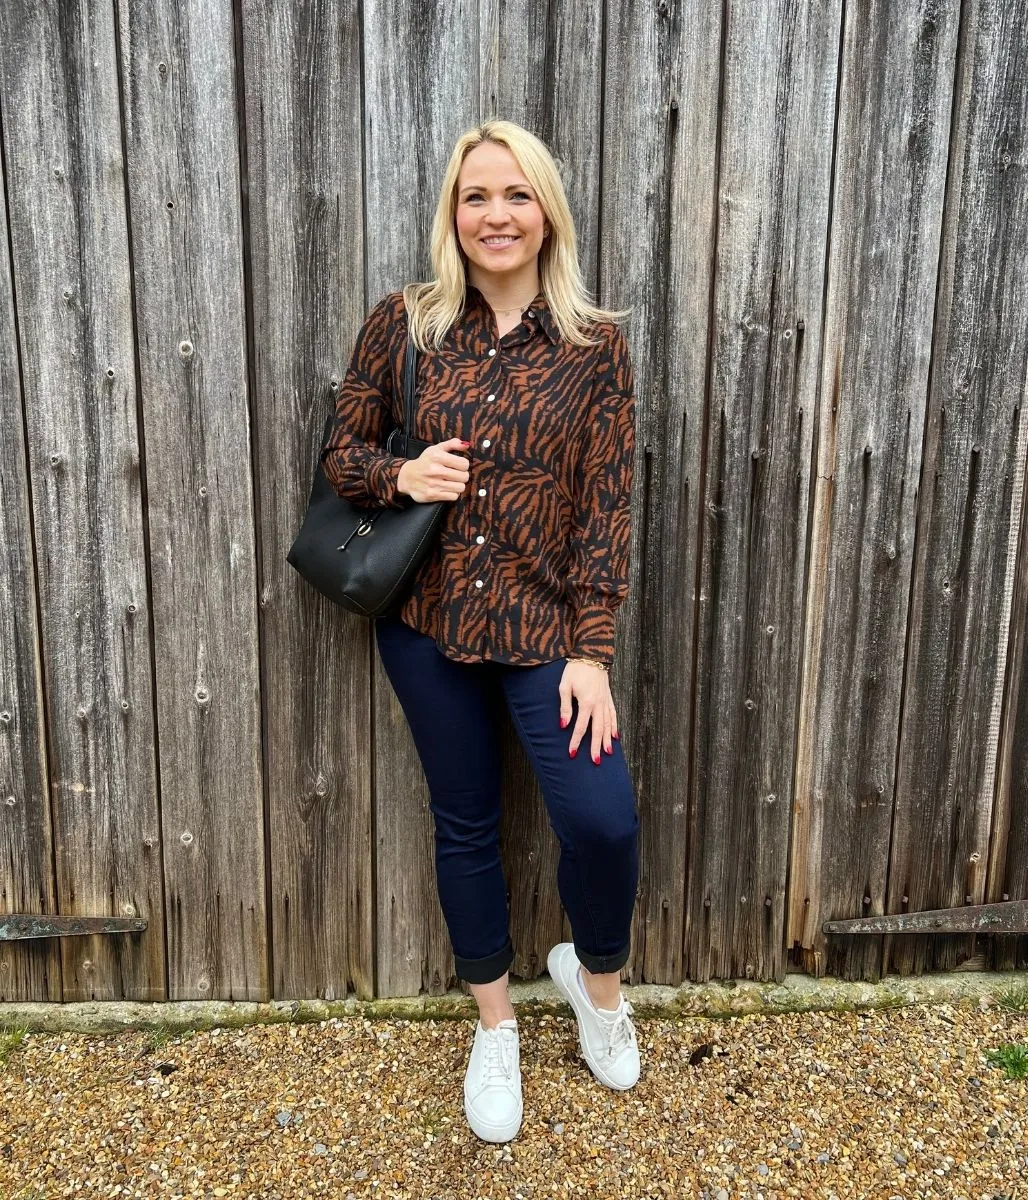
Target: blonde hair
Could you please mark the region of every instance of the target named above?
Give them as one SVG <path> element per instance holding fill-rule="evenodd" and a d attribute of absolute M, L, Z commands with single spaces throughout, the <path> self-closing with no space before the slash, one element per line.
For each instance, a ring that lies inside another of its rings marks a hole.
<path fill-rule="evenodd" d="M 632 311 L 601 309 L 590 302 L 578 262 L 576 230 L 557 166 L 545 143 L 518 124 L 507 120 L 490 120 L 463 133 L 456 142 L 443 178 L 432 227 L 431 257 L 435 278 L 429 282 L 411 283 L 402 288 L 413 342 L 421 352 L 440 348 L 448 330 L 462 311 L 467 283 L 465 257 L 456 234 L 455 221 L 459 172 L 466 156 L 475 147 L 487 141 L 507 147 L 534 188 L 551 230 L 539 252 L 540 288 L 564 340 L 577 345 L 595 345 L 599 340 L 585 334 L 591 323 L 615 321 Z"/>

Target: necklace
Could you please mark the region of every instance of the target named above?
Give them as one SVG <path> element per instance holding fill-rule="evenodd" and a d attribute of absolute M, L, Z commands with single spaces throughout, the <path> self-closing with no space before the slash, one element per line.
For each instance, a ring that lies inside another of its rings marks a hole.
<path fill-rule="evenodd" d="M 499 315 L 508 315 L 515 312 L 523 312 L 532 302 L 531 298 L 529 301 L 521 305 L 506 309 L 493 309 Z"/>

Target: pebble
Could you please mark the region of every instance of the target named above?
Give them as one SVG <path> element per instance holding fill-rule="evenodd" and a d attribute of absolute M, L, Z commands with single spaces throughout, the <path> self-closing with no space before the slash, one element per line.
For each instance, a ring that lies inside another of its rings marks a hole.
<path fill-rule="evenodd" d="M 474 1021 L 337 1018 L 320 1023 L 253 1025 L 160 1038 L 130 1029 L 115 1035 L 29 1033 L 0 1066 L 0 1197 L 76 1195 L 251 1200 L 536 1200 L 584 1196 L 631 1200 L 876 1200 L 937 1198 L 979 1200 L 1013 1197 L 1028 1175 L 1028 1082 L 990 1063 L 988 1053 L 1005 1044 L 1028 1044 L 1028 1015 L 1015 1009 L 915 1005 L 874 1011 L 673 1019 L 636 1017 L 643 1073 L 635 1089 L 615 1093 L 593 1078 L 581 1057 L 575 1023 L 564 1009 L 519 1011 L 525 1120 L 517 1140 L 501 1146 L 478 1141 L 463 1114 L 462 1082 L 474 1034 Z"/>

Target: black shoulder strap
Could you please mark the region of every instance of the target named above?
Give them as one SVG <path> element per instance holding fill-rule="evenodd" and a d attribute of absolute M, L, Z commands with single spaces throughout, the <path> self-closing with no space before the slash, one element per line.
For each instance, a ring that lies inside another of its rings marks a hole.
<path fill-rule="evenodd" d="M 403 428 L 404 434 L 413 436 L 416 386 L 416 376 L 418 357 L 417 351 L 412 337 L 408 334 L 407 340 L 403 381 L 405 401 L 405 418 Z"/>
<path fill-rule="evenodd" d="M 404 422 L 396 432 L 396 440 L 402 439 L 403 451 L 406 455 L 406 438 L 409 432 L 413 434 L 418 353 L 413 341 L 408 334 L 403 375 L 404 401 Z M 324 458 L 335 419 L 335 406 L 334 401 L 327 414 L 322 438 L 319 462 Z"/>

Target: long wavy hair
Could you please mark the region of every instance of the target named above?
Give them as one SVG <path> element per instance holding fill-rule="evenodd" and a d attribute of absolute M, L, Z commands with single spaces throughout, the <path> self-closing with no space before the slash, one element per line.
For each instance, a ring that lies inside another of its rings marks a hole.
<path fill-rule="evenodd" d="M 608 310 L 593 305 L 585 288 L 578 259 L 576 230 L 557 166 L 545 143 L 520 125 L 506 120 L 490 120 L 463 133 L 455 144 L 444 175 L 432 226 L 431 257 L 435 278 L 429 282 L 409 283 L 403 290 L 411 337 L 421 353 L 440 348 L 448 331 L 463 310 L 467 286 L 466 257 L 456 234 L 456 211 L 459 173 L 464 159 L 473 148 L 488 141 L 508 148 L 534 189 L 551 229 L 539 252 L 540 289 L 564 340 L 577 345 L 595 345 L 602 339 L 586 334 L 592 323 L 618 321 L 632 310 Z"/>

